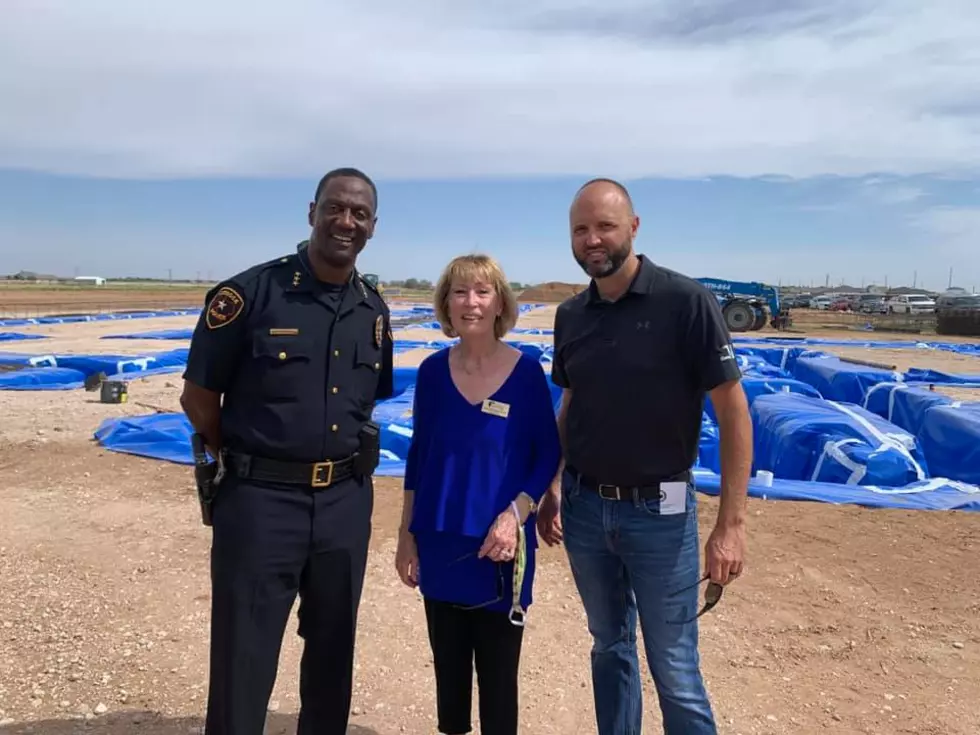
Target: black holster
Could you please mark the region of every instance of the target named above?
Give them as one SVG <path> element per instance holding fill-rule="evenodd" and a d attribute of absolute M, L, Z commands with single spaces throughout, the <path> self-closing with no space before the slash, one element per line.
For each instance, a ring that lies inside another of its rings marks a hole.
<path fill-rule="evenodd" d="M 359 446 L 353 464 L 353 474 L 361 479 L 372 475 L 380 462 L 380 428 L 375 422 L 367 422 L 361 429 L 358 436 L 359 440 Z"/>
<path fill-rule="evenodd" d="M 195 466 L 194 473 L 203 524 L 207 526 L 212 526 L 212 502 L 217 491 L 219 466 L 218 462 L 208 460 L 203 436 L 198 433 L 193 433 L 191 439 Z"/>

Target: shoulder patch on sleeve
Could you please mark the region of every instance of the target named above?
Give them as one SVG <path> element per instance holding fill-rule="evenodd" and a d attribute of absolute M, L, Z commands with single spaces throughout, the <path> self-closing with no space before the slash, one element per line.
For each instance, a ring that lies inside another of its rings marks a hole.
<path fill-rule="evenodd" d="M 212 298 L 208 305 L 206 315 L 206 324 L 209 329 L 213 330 L 227 325 L 234 321 L 242 312 L 245 304 L 244 299 L 238 291 L 230 286 L 222 286 Z"/>

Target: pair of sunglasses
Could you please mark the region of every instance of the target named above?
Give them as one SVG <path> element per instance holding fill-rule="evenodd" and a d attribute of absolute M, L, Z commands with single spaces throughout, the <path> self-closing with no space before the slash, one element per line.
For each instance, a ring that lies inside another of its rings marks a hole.
<path fill-rule="evenodd" d="M 698 612 L 692 617 L 682 620 L 671 620 L 666 622 L 674 624 L 687 624 L 697 619 L 715 607 L 720 601 L 723 595 L 724 587 L 716 582 L 709 581 L 705 594 L 705 600 L 704 604 Z M 686 586 L 671 593 L 670 597 L 676 596 L 693 588 L 699 587 L 704 582 L 710 580 L 710 574 L 705 573 L 695 584 Z"/>

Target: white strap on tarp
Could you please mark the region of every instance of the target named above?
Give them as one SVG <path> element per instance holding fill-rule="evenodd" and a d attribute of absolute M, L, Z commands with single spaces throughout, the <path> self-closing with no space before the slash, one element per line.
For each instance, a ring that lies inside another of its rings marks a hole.
<path fill-rule="evenodd" d="M 889 393 L 888 398 L 888 405 L 887 420 L 892 421 L 895 399 L 895 392 L 898 390 L 907 390 L 910 386 L 905 383 L 890 383 L 886 382 L 877 384 L 869 389 L 866 393 L 863 408 L 868 409 L 871 395 L 876 392 L 883 389 L 888 389 Z"/>
<path fill-rule="evenodd" d="M 859 423 L 878 440 L 879 444 L 877 451 L 893 448 L 903 455 L 914 467 L 918 480 L 925 480 L 925 473 L 922 467 L 912 456 L 907 442 L 914 442 L 914 439 L 905 433 L 899 434 L 883 433 L 875 427 L 866 419 L 839 402 L 827 400 L 828 404 L 833 406 Z"/>
<path fill-rule="evenodd" d="M 846 455 L 839 447 L 850 444 L 862 444 L 861 440 L 854 438 L 849 438 L 838 441 L 827 441 L 812 473 L 811 481 L 817 482 L 825 459 L 829 458 L 852 472 L 846 481 L 847 485 L 855 485 L 864 477 L 867 471 L 866 466 L 859 464 Z"/>

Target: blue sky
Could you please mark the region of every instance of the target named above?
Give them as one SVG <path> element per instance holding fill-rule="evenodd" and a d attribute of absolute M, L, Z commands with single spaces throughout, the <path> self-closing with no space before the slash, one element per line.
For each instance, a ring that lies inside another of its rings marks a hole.
<path fill-rule="evenodd" d="M 622 0 L 453 2 L 377 0 L 369 6 L 297 0 L 251 9 L 224 0 L 171 2 L 154 8 L 120 1 L 7 0 L 0 43 L 0 273 L 28 269 L 62 274 L 220 277 L 288 251 L 307 234 L 306 209 L 318 176 L 336 165 L 357 165 L 376 178 L 380 189 L 380 227 L 359 265 L 386 278 L 435 277 L 448 257 L 475 249 L 493 253 L 515 281 L 585 280 L 568 251 L 567 206 L 576 186 L 592 175 L 616 176 L 629 184 L 642 220 L 637 248 L 665 265 L 696 275 L 790 283 L 912 284 L 941 290 L 954 269 L 954 285 L 980 289 L 980 14 L 973 0 L 943 0 L 924 7 L 909 0 Z"/>

